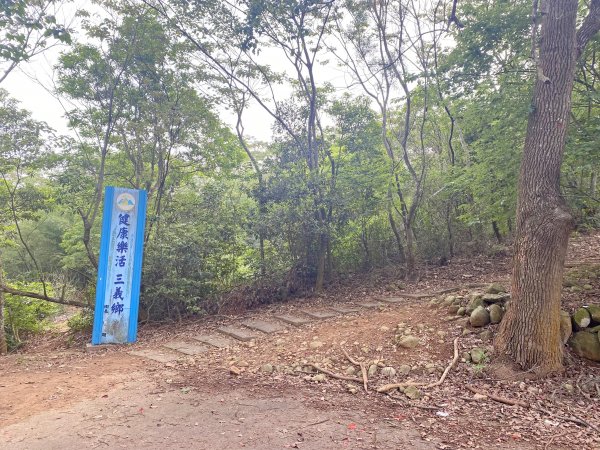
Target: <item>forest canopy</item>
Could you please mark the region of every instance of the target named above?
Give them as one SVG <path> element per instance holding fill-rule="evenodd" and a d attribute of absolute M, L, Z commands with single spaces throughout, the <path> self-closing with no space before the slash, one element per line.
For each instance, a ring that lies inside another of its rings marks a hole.
<path fill-rule="evenodd" d="M 505 254 L 514 235 L 518 175 L 528 116 L 535 112 L 531 97 L 537 72 L 532 50 L 531 1 L 385 1 L 243 0 L 237 1 L 103 0 L 78 11 L 70 29 L 51 13 L 60 1 L 29 2 L 9 2 L 1 12 L 0 82 L 48 46 L 61 44 L 54 85 L 48 88 L 62 103 L 70 132 L 61 134 L 38 120 L 4 89 L 0 90 L 0 253 L 3 291 L 9 293 L 3 313 L 10 347 L 20 344 L 20 330 L 33 331 L 44 318 L 56 313 L 57 304 L 93 307 L 104 187 L 115 186 L 147 190 L 148 208 L 141 299 L 141 320 L 164 320 L 219 312 L 236 289 L 256 303 L 279 300 L 302 291 L 319 290 L 341 275 L 397 265 L 411 278 L 422 264 L 444 264 L 457 256 Z M 580 230 L 600 227 L 598 188 L 600 114 L 598 36 L 590 41 L 577 62 L 570 123 L 559 186 Z M 270 140 L 254 140 L 248 124 L 259 109 L 272 121 Z M 344 74 L 332 84 L 328 69 Z M 580 22 L 588 11 L 581 7 Z"/>

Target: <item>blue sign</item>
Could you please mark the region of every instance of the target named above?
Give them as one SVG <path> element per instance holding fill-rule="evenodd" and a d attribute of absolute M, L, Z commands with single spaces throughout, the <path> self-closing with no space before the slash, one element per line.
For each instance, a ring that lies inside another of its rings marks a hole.
<path fill-rule="evenodd" d="M 136 342 L 142 262 L 147 195 L 145 191 L 111 187 L 106 187 L 105 194 L 97 284 L 92 344 Z"/>

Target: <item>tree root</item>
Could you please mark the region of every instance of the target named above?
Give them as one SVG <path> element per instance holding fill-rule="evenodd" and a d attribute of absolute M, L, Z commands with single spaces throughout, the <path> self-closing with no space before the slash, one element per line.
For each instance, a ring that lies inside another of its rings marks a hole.
<path fill-rule="evenodd" d="M 512 406 L 520 406 L 524 408 L 529 408 L 528 404 L 522 401 L 509 399 L 491 394 L 490 393 L 478 390 L 470 386 L 466 386 L 467 389 L 473 393 L 485 396 L 497 402 L 505 404 Z"/>
<path fill-rule="evenodd" d="M 454 356 L 452 360 L 448 366 L 447 366 L 439 380 L 433 383 L 428 384 L 424 383 L 407 382 L 403 383 L 397 383 L 380 386 L 377 390 L 377 392 L 382 393 L 386 393 L 395 389 L 402 387 L 406 387 L 410 386 L 421 387 L 424 389 L 427 389 L 441 385 L 445 380 L 448 374 L 458 360 L 459 356 L 458 345 L 458 338 L 455 338 L 454 343 Z"/>
<path fill-rule="evenodd" d="M 346 357 L 351 363 L 359 366 L 361 370 L 363 386 L 366 393 L 369 393 L 368 388 L 368 376 L 366 367 L 364 363 L 363 362 L 359 362 L 353 359 L 342 346 L 340 346 L 342 350 L 342 351 Z"/>
<path fill-rule="evenodd" d="M 443 373 L 440 379 L 436 382 L 425 386 L 426 389 L 438 386 L 442 384 L 446 378 L 451 369 L 455 366 L 459 358 L 458 342 L 458 338 L 455 338 L 453 345 L 454 345 L 454 356 L 450 364 L 446 368 Z"/>
<path fill-rule="evenodd" d="M 321 372 L 333 378 L 346 381 L 352 381 L 360 383 L 362 380 L 358 378 L 341 375 L 335 373 L 325 369 L 313 364 L 306 364 L 306 366 L 311 367 L 319 372 Z"/>

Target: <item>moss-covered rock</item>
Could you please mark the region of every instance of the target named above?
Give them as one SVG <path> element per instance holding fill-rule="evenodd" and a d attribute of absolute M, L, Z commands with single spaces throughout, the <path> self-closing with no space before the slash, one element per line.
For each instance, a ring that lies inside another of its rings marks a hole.
<path fill-rule="evenodd" d="M 486 304 L 482 298 L 481 294 L 477 295 L 475 295 L 471 296 L 469 303 L 466 308 L 465 312 L 469 315 L 478 307 L 481 306 L 485 308 Z"/>
<path fill-rule="evenodd" d="M 590 315 L 591 319 L 593 323 L 600 324 L 600 305 L 591 305 L 587 308 Z"/>
<path fill-rule="evenodd" d="M 487 303 L 487 304 L 498 303 L 502 303 L 510 299 L 510 294 L 506 293 L 491 294 L 487 293 L 489 294 L 484 294 L 482 297 L 483 301 Z"/>
<path fill-rule="evenodd" d="M 457 314 L 460 307 L 459 305 L 450 305 L 447 310 L 448 314 L 452 315 L 456 315 Z"/>
<path fill-rule="evenodd" d="M 589 333 L 584 331 L 581 331 L 574 334 L 569 340 L 569 345 L 576 354 L 584 358 L 600 362 L 600 339 L 598 334 Z"/>
<path fill-rule="evenodd" d="M 476 327 L 482 327 L 490 323 L 490 315 L 488 311 L 482 306 L 478 306 L 471 314 L 469 319 L 471 326 Z"/>
<path fill-rule="evenodd" d="M 448 296 L 443 300 L 442 306 L 449 306 L 453 304 L 456 298 L 456 296 L 452 295 Z"/>
<path fill-rule="evenodd" d="M 589 326 L 591 322 L 591 317 L 588 310 L 585 308 L 579 308 L 573 315 L 573 323 L 575 330 L 579 331 Z"/>
<path fill-rule="evenodd" d="M 403 336 L 396 336 L 395 340 L 397 345 L 398 345 L 404 348 L 410 349 L 420 345 L 420 341 L 417 337 L 410 335 L 405 335 Z"/>
<path fill-rule="evenodd" d="M 418 399 L 421 397 L 421 393 L 419 389 L 417 387 L 413 386 L 409 386 L 405 388 L 404 393 L 409 399 L 413 400 Z"/>
<path fill-rule="evenodd" d="M 489 329 L 485 329 L 485 330 L 480 333 L 479 332 L 479 337 L 482 341 L 487 342 L 491 340 L 493 338 L 493 334 L 491 330 Z"/>
<path fill-rule="evenodd" d="M 585 328 L 583 331 L 590 333 L 599 333 L 600 331 L 600 325 L 596 325 L 596 326 Z"/>
<path fill-rule="evenodd" d="M 504 310 L 503 309 L 500 305 L 496 304 L 492 304 L 489 308 L 489 312 L 490 318 L 491 323 L 494 324 L 500 323 L 502 319 L 504 314 Z"/>
<path fill-rule="evenodd" d="M 486 355 L 485 350 L 481 348 L 473 348 L 470 352 L 471 361 L 475 364 L 478 364 L 485 360 Z"/>
<path fill-rule="evenodd" d="M 492 283 L 487 287 L 485 292 L 488 294 L 496 294 L 503 293 L 507 292 L 506 288 L 502 285 L 498 283 Z"/>

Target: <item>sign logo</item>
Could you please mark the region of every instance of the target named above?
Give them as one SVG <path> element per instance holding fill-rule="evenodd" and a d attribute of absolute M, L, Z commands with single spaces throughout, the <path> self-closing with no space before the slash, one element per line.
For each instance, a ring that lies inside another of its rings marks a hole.
<path fill-rule="evenodd" d="M 135 200 L 133 196 L 131 194 L 127 193 L 122 193 L 117 197 L 116 202 L 117 206 L 121 211 L 125 211 L 127 212 L 132 210 L 135 206 Z"/>

